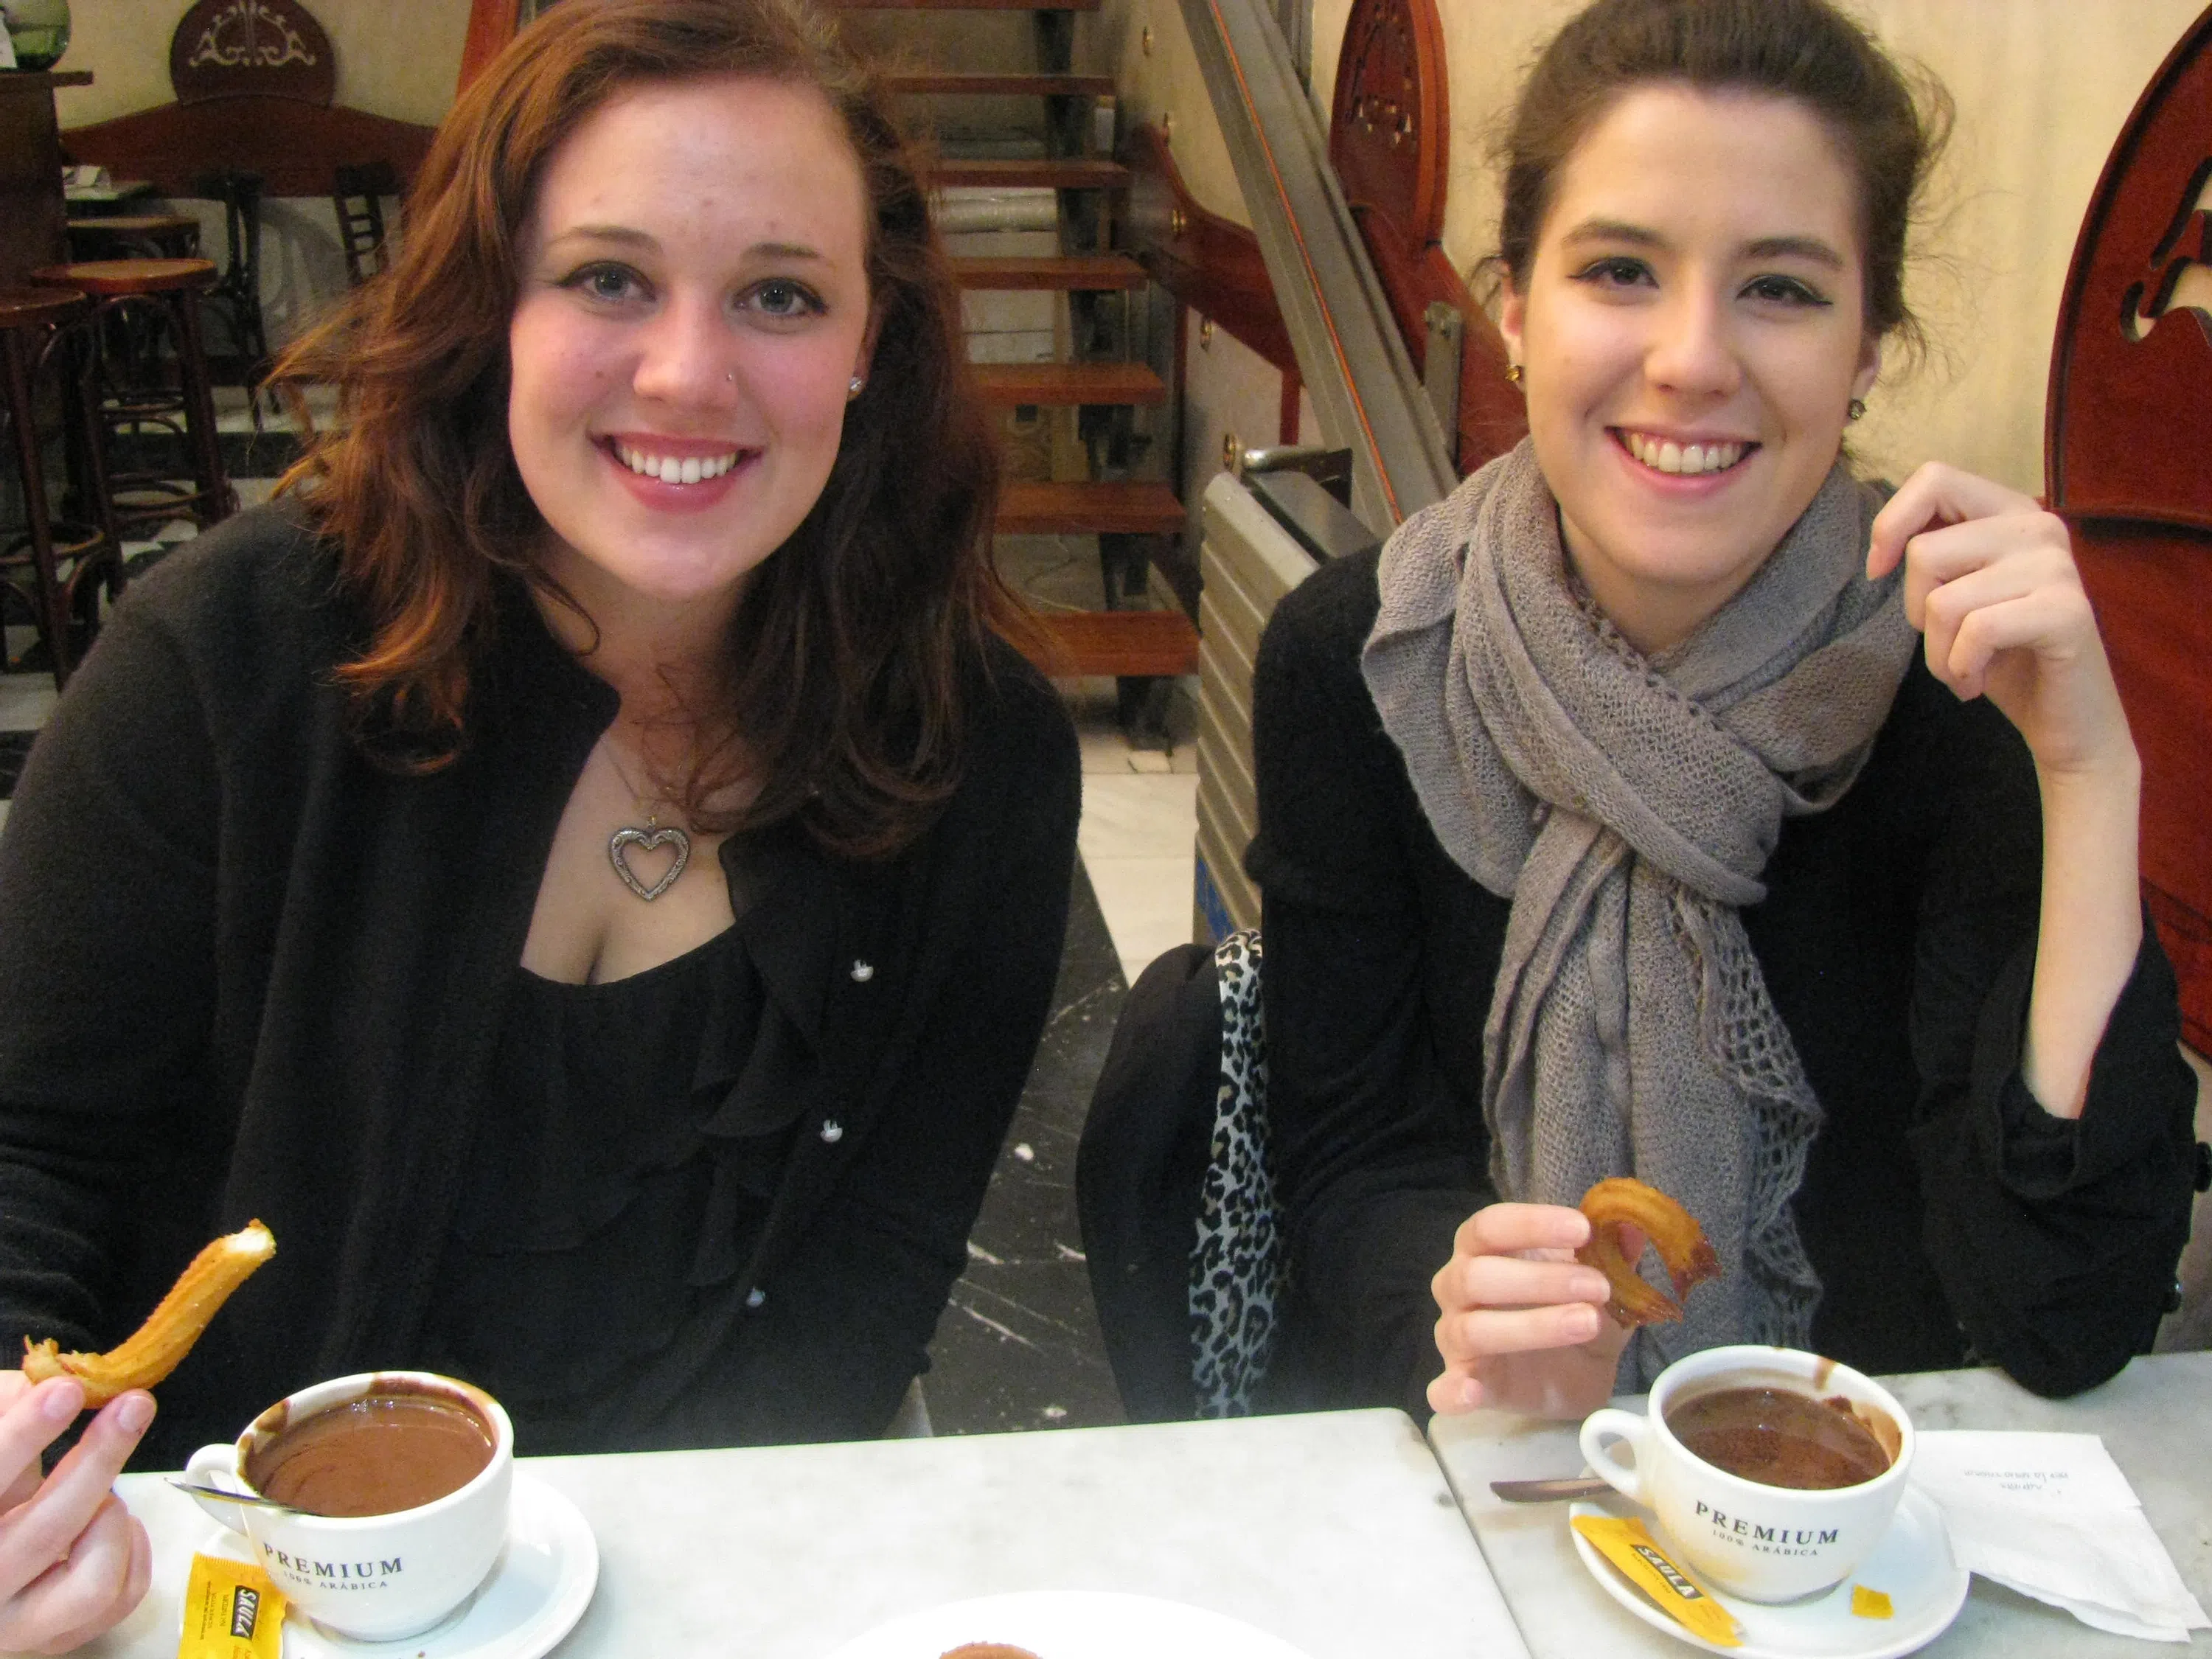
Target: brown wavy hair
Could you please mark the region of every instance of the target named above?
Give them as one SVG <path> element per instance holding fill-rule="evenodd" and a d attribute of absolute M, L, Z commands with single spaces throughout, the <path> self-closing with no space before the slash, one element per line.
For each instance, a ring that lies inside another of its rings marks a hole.
<path fill-rule="evenodd" d="M 968 369 L 951 270 L 931 226 L 918 159 L 894 121 L 878 75 L 805 0 L 565 0 L 520 35 L 465 92 L 440 128 L 409 198 L 404 245 L 389 269 L 283 356 L 279 380 L 335 383 L 340 417 L 284 478 L 319 529 L 339 544 L 343 585 L 365 610 L 370 631 L 361 653 L 340 667 L 361 744 L 380 763 L 419 772 L 447 765 L 465 744 L 471 671 L 495 629 L 501 571 L 572 607 L 533 556 L 547 530 L 515 467 L 507 439 L 507 325 L 519 294 L 518 244 L 547 159 L 592 112 L 635 85 L 741 74 L 814 86 L 832 106 L 860 162 L 872 213 L 866 266 L 878 332 L 866 388 L 848 409 L 837 459 L 813 510 L 750 581 L 727 635 L 720 706 L 699 719 L 690 776 L 669 782 L 697 827 L 733 830 L 797 817 L 820 845 L 849 857 L 888 855 L 922 831 L 957 780 L 966 714 L 989 633 L 1028 641 L 1032 625 L 992 565 L 988 539 L 998 483 L 995 446 Z M 708 798 L 742 776 L 757 785 L 748 806 L 717 814 Z"/>
<path fill-rule="evenodd" d="M 1858 190 L 1857 221 L 1865 270 L 1865 324 L 1876 337 L 1899 332 L 1916 347 L 1920 331 L 1903 295 L 1906 240 L 1917 204 L 1950 131 L 1953 105 L 1941 83 L 1923 69 L 1899 67 L 1860 24 L 1826 0 L 1597 0 L 1567 22 L 1541 53 L 1524 83 L 1501 144 L 1504 173 L 1498 262 L 1516 288 L 1526 281 L 1559 173 L 1585 136 L 1625 94 L 1642 85 L 1678 83 L 1706 91 L 1746 91 L 1801 103 L 1825 124 Z"/>

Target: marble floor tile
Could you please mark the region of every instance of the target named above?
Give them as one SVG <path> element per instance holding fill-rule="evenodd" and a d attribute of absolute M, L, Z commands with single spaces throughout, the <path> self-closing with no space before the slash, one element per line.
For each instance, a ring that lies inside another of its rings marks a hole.
<path fill-rule="evenodd" d="M 1094 774 L 1085 777 L 1079 845 L 1086 862 L 1104 859 L 1165 859 L 1190 856 L 1196 830 L 1196 776 L 1172 774 Z"/>
<path fill-rule="evenodd" d="M 33 732 L 42 726 L 55 704 L 57 695 L 51 675 L 43 672 L 0 675 L 0 732 Z"/>
<path fill-rule="evenodd" d="M 1075 1206 L 1073 1179 L 1077 1143 L 1126 990 L 1112 940 L 1090 884 L 1079 870 L 1073 884 L 1068 924 L 1051 1014 L 971 1237 L 968 1267 L 954 1287 L 931 1345 L 932 1368 L 924 1384 L 934 1430 L 942 1434 L 1106 1425 L 1122 1421 L 1122 1411 L 1097 1328 Z"/>
<path fill-rule="evenodd" d="M 1085 859 L 1085 870 L 1096 891 L 1127 981 L 1133 981 L 1158 955 L 1193 938 L 1194 850 L 1179 857 Z"/>

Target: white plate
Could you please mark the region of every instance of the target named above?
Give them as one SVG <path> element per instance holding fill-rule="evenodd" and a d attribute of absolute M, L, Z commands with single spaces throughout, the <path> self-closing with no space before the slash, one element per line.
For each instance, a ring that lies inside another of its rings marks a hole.
<path fill-rule="evenodd" d="M 1009 1594 L 946 1604 L 896 1620 L 838 1649 L 830 1659 L 933 1659 L 963 1644 L 992 1642 L 1026 1647 L 1042 1659 L 1309 1659 L 1288 1644 L 1241 1621 L 1188 1605 L 1141 1595 L 1088 1591 L 1042 1591 Z"/>
<path fill-rule="evenodd" d="M 383 1644 L 348 1638 L 315 1625 L 296 1609 L 288 1609 L 284 1634 L 284 1659 L 541 1659 L 576 1624 L 592 1596 L 599 1571 L 596 1540 L 581 1514 L 565 1495 L 518 1470 L 513 1480 L 508 1539 L 489 1577 L 457 1613 L 422 1635 Z M 235 1532 L 218 1528 L 198 1553 L 252 1562 L 252 1547 Z"/>
<path fill-rule="evenodd" d="M 1750 1602 L 1715 1589 L 1711 1597 L 1737 1620 L 1744 1639 L 1741 1647 L 1723 1647 L 1700 1638 L 1658 1607 L 1571 1526 L 1570 1537 L 1584 1565 L 1609 1595 L 1643 1621 L 1696 1648 L 1741 1659 L 1890 1659 L 1913 1652 L 1941 1634 L 1954 1620 L 1967 1593 L 1970 1575 L 1954 1563 L 1941 1510 L 1926 1495 L 1908 1486 L 1890 1528 L 1856 1572 L 1824 1596 L 1780 1607 Z M 1670 1541 L 1649 1513 L 1621 1498 L 1571 1504 L 1569 1516 L 1611 1515 L 1642 1518 L 1663 1545 Z M 1854 1616 L 1850 1596 L 1855 1584 L 1883 1592 L 1890 1597 L 1893 1613 L 1886 1620 Z"/>

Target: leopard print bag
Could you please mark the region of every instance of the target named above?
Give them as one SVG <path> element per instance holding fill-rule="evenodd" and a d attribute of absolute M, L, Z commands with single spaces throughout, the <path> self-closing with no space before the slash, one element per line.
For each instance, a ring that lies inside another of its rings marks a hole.
<path fill-rule="evenodd" d="M 1189 1299 L 1193 1342 L 1192 1375 L 1199 1417 L 1222 1418 L 1250 1414 L 1255 1389 L 1267 1373 L 1277 1333 L 1276 1305 L 1284 1291 L 1283 1248 L 1277 1222 L 1268 1140 L 1265 1032 L 1261 994 L 1261 944 L 1257 930 L 1243 930 L 1224 939 L 1213 952 L 1219 992 L 1221 1066 L 1213 1126 L 1191 1262 Z"/>

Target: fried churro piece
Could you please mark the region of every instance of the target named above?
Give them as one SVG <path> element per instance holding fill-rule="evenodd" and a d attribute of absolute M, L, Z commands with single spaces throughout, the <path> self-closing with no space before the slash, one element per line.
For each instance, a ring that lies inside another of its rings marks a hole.
<path fill-rule="evenodd" d="M 59 1376 L 76 1376 L 84 1386 L 86 1407 L 95 1408 L 129 1389 L 150 1388 L 165 1379 L 185 1356 L 223 1303 L 276 1250 L 272 1234 L 257 1219 L 239 1232 L 216 1239 L 202 1249 L 137 1332 L 121 1345 L 105 1353 L 59 1352 L 54 1338 L 35 1345 L 26 1337 L 22 1373 L 33 1384 Z"/>
<path fill-rule="evenodd" d="M 1613 1291 L 1606 1310 L 1617 1323 L 1629 1329 L 1656 1322 L 1679 1321 L 1684 1316 L 1680 1302 L 1696 1284 L 1720 1276 L 1720 1265 L 1698 1221 L 1672 1198 L 1632 1176 L 1601 1180 L 1587 1192 L 1579 1206 L 1592 1225 L 1590 1240 L 1575 1253 L 1578 1261 L 1603 1271 Z M 1643 1279 L 1621 1248 L 1620 1229 L 1625 1225 L 1637 1226 L 1657 1251 L 1672 1279 L 1675 1297 L 1672 1299 Z"/>

